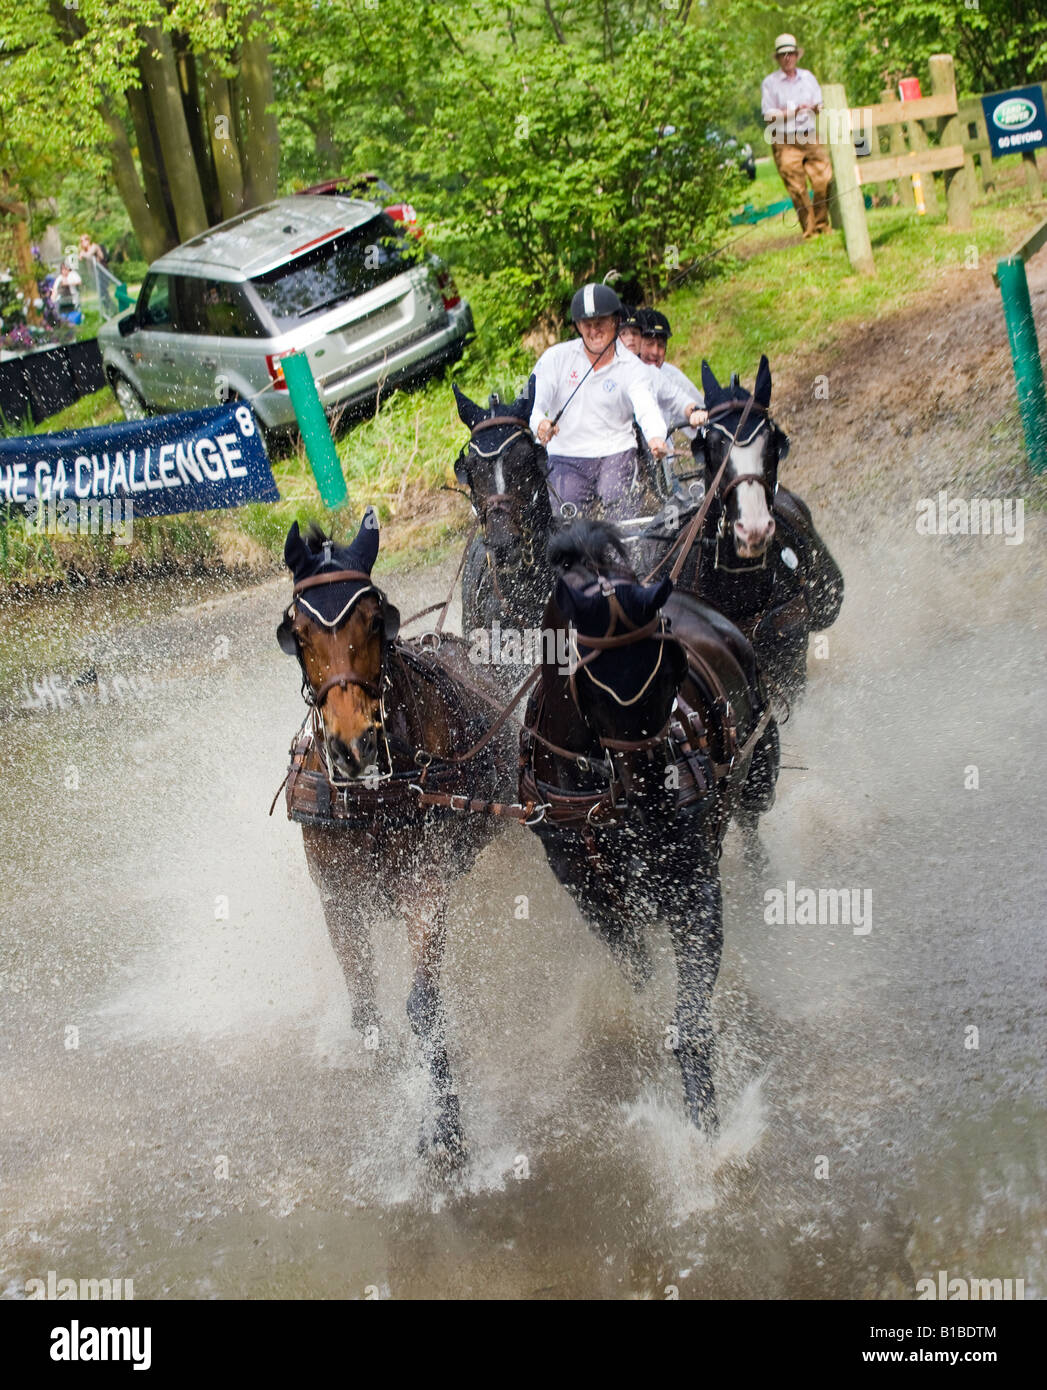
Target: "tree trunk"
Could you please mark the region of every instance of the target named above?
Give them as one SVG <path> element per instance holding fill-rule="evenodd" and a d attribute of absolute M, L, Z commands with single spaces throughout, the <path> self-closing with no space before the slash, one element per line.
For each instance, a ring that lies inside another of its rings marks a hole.
<path fill-rule="evenodd" d="M 241 52 L 240 85 L 243 101 L 240 120 L 242 165 L 244 174 L 244 206 L 253 207 L 271 200 L 277 193 L 279 159 L 279 138 L 275 116 L 269 109 L 273 100 L 273 87 L 268 44 L 262 35 L 252 36 L 249 31 L 250 19 Z"/>
<path fill-rule="evenodd" d="M 0 176 L 0 207 L 12 220 L 12 236 L 18 275 L 18 282 L 24 297 L 25 315 L 27 324 L 36 325 L 40 324 L 40 313 L 35 304 L 39 291 L 35 265 L 32 256 L 29 232 L 29 207 L 13 196 L 8 175 L 6 169 Z"/>
<path fill-rule="evenodd" d="M 217 178 L 222 218 L 229 218 L 240 212 L 244 205 L 244 182 L 237 137 L 233 95 L 229 81 L 209 63 L 202 63 L 202 88 L 206 95 L 207 118 L 212 155 Z"/>
<path fill-rule="evenodd" d="M 201 83 L 201 68 L 206 66 L 206 60 L 198 60 L 195 54 L 180 42 L 178 49 L 178 65 L 183 106 L 192 148 L 194 161 L 199 176 L 210 225 L 222 220 L 222 211 L 218 185 L 211 153 L 211 146 L 205 112 L 205 95 Z"/>
<path fill-rule="evenodd" d="M 107 151 L 117 191 L 128 213 L 143 255 L 147 260 L 152 261 L 175 244 L 162 209 L 158 216 L 151 207 L 138 175 L 129 141 L 123 123 L 107 104 L 102 104 L 100 110 L 110 136 Z"/>
<path fill-rule="evenodd" d="M 168 247 L 173 247 L 178 241 L 174 212 L 169 190 L 165 181 L 143 76 L 143 87 L 128 88 L 125 93 L 134 128 L 146 202 L 157 226 L 163 228 L 164 239 Z"/>
<path fill-rule="evenodd" d="M 200 179 L 194 161 L 172 44 L 169 36 L 153 25 L 142 29 L 143 49 L 139 63 L 146 85 L 146 91 L 154 116 L 159 149 L 174 208 L 179 239 L 184 241 L 205 231 L 209 224 Z"/>

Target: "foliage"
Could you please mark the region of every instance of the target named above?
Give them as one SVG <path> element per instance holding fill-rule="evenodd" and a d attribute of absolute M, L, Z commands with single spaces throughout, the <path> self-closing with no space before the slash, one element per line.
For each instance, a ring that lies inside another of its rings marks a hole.
<path fill-rule="evenodd" d="M 957 87 L 961 95 L 984 93 L 1042 80 L 1047 66 L 1047 0 L 977 0 L 970 5 L 961 0 L 864 0 L 859 8 L 849 0 L 811 0 L 809 13 L 825 34 L 832 36 L 833 59 L 824 75 L 846 84 L 849 99 L 854 104 L 877 101 L 882 89 L 896 86 L 899 78 L 909 75 L 925 76 L 931 54 L 951 54 L 956 61 Z"/>

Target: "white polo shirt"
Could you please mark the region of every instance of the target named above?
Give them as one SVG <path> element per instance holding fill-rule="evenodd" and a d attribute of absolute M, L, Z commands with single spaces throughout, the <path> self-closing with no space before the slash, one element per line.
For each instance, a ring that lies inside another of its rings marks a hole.
<path fill-rule="evenodd" d="M 633 425 L 634 415 L 647 439 L 665 437 L 666 425 L 656 402 L 647 366 L 616 341 L 604 364 L 592 371 L 580 337 L 551 347 L 542 354 L 535 367 L 535 403 L 530 423 L 533 431 L 544 418 L 552 421 L 578 387 L 558 424 L 558 433 L 549 441 L 548 450 L 554 456 L 585 458 L 607 457 L 636 447 Z"/>
<path fill-rule="evenodd" d="M 761 102 L 763 115 L 766 120 L 771 110 L 785 110 L 784 132 L 787 142 L 798 134 L 809 138 L 816 133 L 816 115 L 810 111 L 796 113 L 795 108 L 799 105 L 821 105 L 823 101 L 820 85 L 812 72 L 798 67 L 791 80 L 779 69 L 764 78 L 761 87 Z"/>

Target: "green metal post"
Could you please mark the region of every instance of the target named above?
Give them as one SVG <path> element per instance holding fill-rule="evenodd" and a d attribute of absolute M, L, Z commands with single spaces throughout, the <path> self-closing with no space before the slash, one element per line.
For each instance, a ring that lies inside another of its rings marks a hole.
<path fill-rule="evenodd" d="M 1024 260 L 1020 254 L 999 259 L 997 266 L 997 279 L 1000 287 L 1015 373 L 1018 399 L 1030 464 L 1035 472 L 1047 471 L 1047 394 L 1029 292 Z"/>
<path fill-rule="evenodd" d="M 281 363 L 307 454 L 324 504 L 329 508 L 337 507 L 347 500 L 347 489 L 326 416 L 320 401 L 308 359 L 305 353 L 296 352 L 282 357 Z"/>

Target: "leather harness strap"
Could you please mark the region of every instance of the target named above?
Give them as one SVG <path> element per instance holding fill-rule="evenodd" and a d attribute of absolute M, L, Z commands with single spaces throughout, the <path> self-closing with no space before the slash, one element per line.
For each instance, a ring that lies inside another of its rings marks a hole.
<path fill-rule="evenodd" d="M 363 581 L 371 585 L 372 581 L 370 574 L 361 571 L 349 570 L 338 570 L 315 575 L 295 584 L 292 591 L 294 597 L 308 589 L 318 586 L 333 583 L 355 581 Z"/>
<path fill-rule="evenodd" d="M 703 499 L 698 511 L 685 532 L 668 550 L 646 577 L 645 582 L 650 582 L 679 545 L 680 549 L 670 572 L 670 577 L 675 584 L 698 535 L 713 500 L 716 496 L 734 446 L 748 417 L 753 410 L 767 414 L 767 408 L 757 403 L 751 394 L 745 402 L 739 422 L 711 486 Z M 709 412 L 710 420 L 737 410 L 737 401 L 721 402 Z"/>

